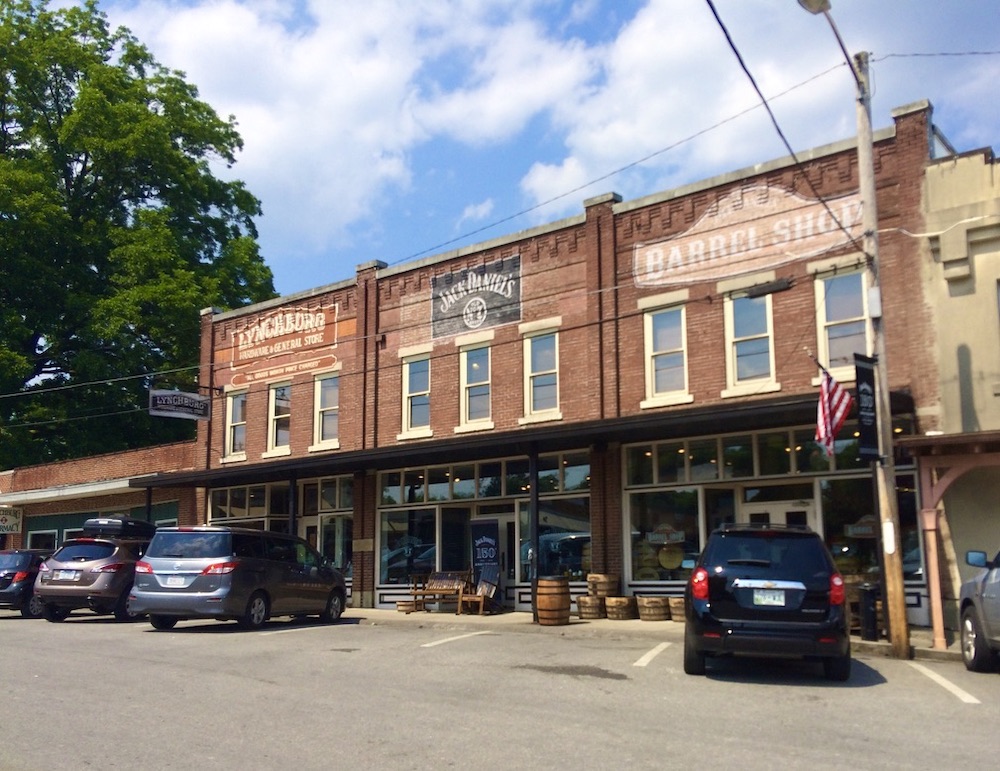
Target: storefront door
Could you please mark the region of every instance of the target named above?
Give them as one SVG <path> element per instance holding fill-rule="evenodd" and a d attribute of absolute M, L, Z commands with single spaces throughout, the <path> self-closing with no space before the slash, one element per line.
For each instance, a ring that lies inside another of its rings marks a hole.
<path fill-rule="evenodd" d="M 806 500 L 794 501 L 773 501 L 754 503 L 743 503 L 737 515 L 737 522 L 766 525 L 768 524 L 786 526 L 801 527 L 805 526 L 814 530 L 819 531 L 818 523 L 815 516 L 815 508 L 812 501 Z"/>

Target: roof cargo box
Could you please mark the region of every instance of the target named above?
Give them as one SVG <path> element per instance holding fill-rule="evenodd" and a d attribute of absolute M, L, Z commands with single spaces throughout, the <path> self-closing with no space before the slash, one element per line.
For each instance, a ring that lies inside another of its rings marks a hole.
<path fill-rule="evenodd" d="M 92 518 L 85 521 L 83 530 L 86 535 L 97 536 L 126 538 L 147 539 L 151 538 L 156 529 L 156 525 L 148 522 L 124 517 L 105 517 L 103 518 Z"/>

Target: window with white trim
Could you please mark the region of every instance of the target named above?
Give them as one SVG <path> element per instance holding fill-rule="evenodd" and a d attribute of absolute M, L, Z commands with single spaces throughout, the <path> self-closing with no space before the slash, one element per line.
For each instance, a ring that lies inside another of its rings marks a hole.
<path fill-rule="evenodd" d="M 688 390 L 685 314 L 684 306 L 651 309 L 644 314 L 645 384 L 646 398 L 640 406 L 644 408 L 691 402 L 693 398 Z"/>
<path fill-rule="evenodd" d="M 281 384 L 272 384 L 269 389 L 268 453 L 285 454 L 290 451 L 291 392 L 291 384 L 286 382 Z"/>
<path fill-rule="evenodd" d="M 314 432 L 312 449 L 339 447 L 339 373 L 326 373 L 315 377 L 314 383 Z"/>
<path fill-rule="evenodd" d="M 839 380 L 854 380 L 854 353 L 867 355 L 870 349 L 870 327 L 867 310 L 865 276 L 862 270 L 846 272 L 836 272 L 818 276 L 815 282 L 819 357 L 821 363 Z"/>
<path fill-rule="evenodd" d="M 491 407 L 491 347 L 486 345 L 464 347 L 460 352 L 461 383 L 461 409 L 460 422 L 463 427 L 488 429 L 493 427 Z"/>
<path fill-rule="evenodd" d="M 559 408 L 558 336 L 555 330 L 526 336 L 524 340 L 525 386 L 525 419 L 561 419 Z"/>
<path fill-rule="evenodd" d="M 403 362 L 403 435 L 430 435 L 430 358 L 427 354 L 405 358 Z"/>
<path fill-rule="evenodd" d="M 225 456 L 229 458 L 240 458 L 245 459 L 246 445 L 246 409 L 247 391 L 231 392 L 227 397 L 226 408 L 226 433 Z"/>
<path fill-rule="evenodd" d="M 780 390 L 780 385 L 775 381 L 771 295 L 758 297 L 736 296 L 726 300 L 725 311 L 727 388 L 721 395 L 725 398 Z"/>

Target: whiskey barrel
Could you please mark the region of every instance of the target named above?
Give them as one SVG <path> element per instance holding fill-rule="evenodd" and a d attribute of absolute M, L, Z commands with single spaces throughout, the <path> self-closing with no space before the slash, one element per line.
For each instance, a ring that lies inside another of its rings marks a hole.
<path fill-rule="evenodd" d="M 616 574 L 607 574 L 589 573 L 587 576 L 588 592 L 591 596 L 603 597 L 616 596 L 619 590 L 619 576 Z"/>
<path fill-rule="evenodd" d="M 608 619 L 617 620 L 624 620 L 638 618 L 636 597 L 607 597 L 605 600 L 607 615 Z"/>
<path fill-rule="evenodd" d="M 578 609 L 578 614 L 580 619 L 600 619 L 606 617 L 605 598 L 588 595 L 582 595 L 576 598 Z"/>
<path fill-rule="evenodd" d="M 568 579 L 564 577 L 540 577 L 537 582 L 536 605 L 539 625 L 547 625 L 552 626 L 569 624 L 571 606 Z"/>
<path fill-rule="evenodd" d="M 682 597 L 670 597 L 669 602 L 671 618 L 675 621 L 683 623 L 685 621 L 684 598 Z"/>
<path fill-rule="evenodd" d="M 668 597 L 662 596 L 653 596 L 641 597 L 636 597 L 638 609 L 639 617 L 642 621 L 663 621 L 670 620 L 671 616 L 671 610 Z"/>

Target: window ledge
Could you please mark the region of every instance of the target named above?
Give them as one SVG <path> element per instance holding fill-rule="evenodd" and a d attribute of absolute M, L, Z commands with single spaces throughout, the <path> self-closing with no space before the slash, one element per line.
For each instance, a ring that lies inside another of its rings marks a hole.
<path fill-rule="evenodd" d="M 720 393 L 721 398 L 729 398 L 745 396 L 749 396 L 780 391 L 781 387 L 780 383 L 772 381 L 761 381 L 754 383 L 739 384 L 724 390 Z"/>
<path fill-rule="evenodd" d="M 307 448 L 307 452 L 317 452 L 327 450 L 336 450 L 340 448 L 340 444 L 339 440 L 329 440 L 327 441 L 311 445 Z"/>
<path fill-rule="evenodd" d="M 563 417 L 561 411 L 557 410 L 550 410 L 552 411 L 541 412 L 529 415 L 519 418 L 518 423 L 522 425 L 561 420 Z"/>
<path fill-rule="evenodd" d="M 849 366 L 848 367 L 830 368 L 827 370 L 836 381 L 841 384 L 854 383 L 856 379 L 856 368 Z M 820 386 L 822 382 L 822 375 L 814 377 L 811 381 L 811 385 L 816 386 Z"/>
<path fill-rule="evenodd" d="M 284 446 L 269 450 L 261 454 L 261 457 L 266 459 L 271 458 L 287 456 L 291 454 L 290 446 Z"/>
<path fill-rule="evenodd" d="M 221 457 L 220 462 L 223 464 L 239 462 L 244 462 L 247 460 L 247 456 L 245 452 L 241 452 L 237 453 L 234 453 Z"/>
<path fill-rule="evenodd" d="M 433 436 L 432 430 L 428 427 L 424 427 L 402 432 L 396 435 L 396 441 L 402 441 L 416 439 L 429 438 Z"/>
<path fill-rule="evenodd" d="M 644 409 L 693 403 L 694 397 L 689 393 L 678 392 L 676 393 L 659 395 L 648 398 L 640 402 L 640 408 Z"/>
<path fill-rule="evenodd" d="M 454 427 L 454 433 L 468 433 L 482 431 L 493 430 L 495 427 L 493 420 L 482 421 L 467 423 Z"/>

